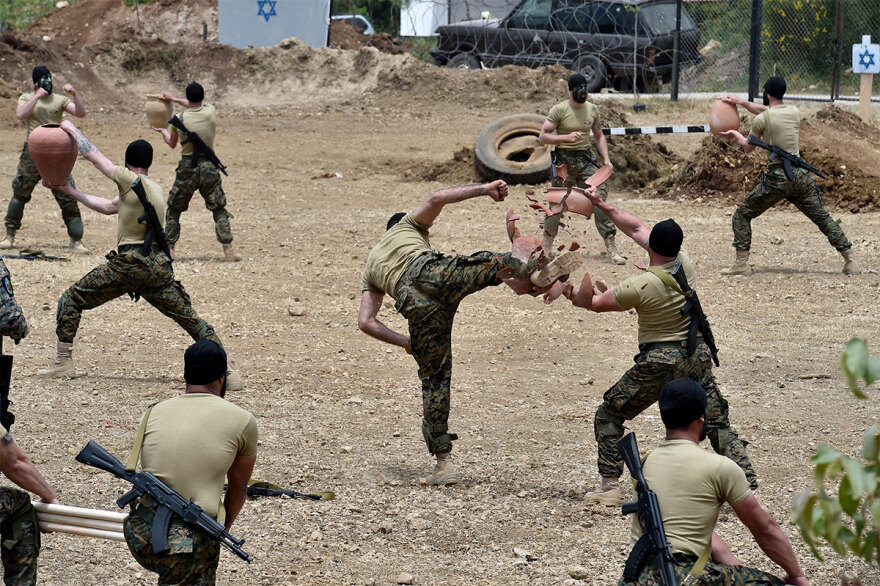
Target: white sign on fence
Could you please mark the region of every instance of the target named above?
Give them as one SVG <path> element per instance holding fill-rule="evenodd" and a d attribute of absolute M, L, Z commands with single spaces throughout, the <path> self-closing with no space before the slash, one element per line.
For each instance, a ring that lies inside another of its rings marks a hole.
<path fill-rule="evenodd" d="M 864 35 L 862 39 L 862 44 L 853 44 L 853 66 L 852 71 L 856 74 L 880 74 L 880 44 L 870 44 L 870 35 Z"/>

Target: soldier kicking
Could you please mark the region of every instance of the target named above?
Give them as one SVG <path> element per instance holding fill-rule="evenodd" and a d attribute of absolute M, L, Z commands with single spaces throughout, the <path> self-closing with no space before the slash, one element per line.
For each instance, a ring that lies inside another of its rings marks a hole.
<path fill-rule="evenodd" d="M 68 120 L 60 126 L 76 140 L 80 153 L 116 185 L 119 194 L 112 200 L 84 193 L 69 185 L 49 186 L 68 194 L 91 209 L 107 215 L 118 214 L 118 250 L 107 254 L 108 262 L 95 268 L 65 291 L 59 299 L 56 318 L 57 356 L 51 365 L 37 372 L 40 377 L 75 377 L 75 367 L 72 357 L 73 343 L 83 311 L 95 308 L 127 293 L 142 297 L 161 312 L 175 321 L 196 341 L 206 338 L 221 344 L 211 325 L 199 317 L 181 283 L 175 280 L 171 261 L 155 242 L 147 255 L 142 252 L 148 226 L 137 219 L 144 214 L 144 208 L 131 186 L 136 179 L 141 178 L 148 199 L 160 217 L 165 205 L 161 187 L 147 176 L 153 157 L 153 148 L 147 141 L 139 140 L 130 143 L 126 149 L 124 166 L 116 166 L 104 155 Z M 238 375 L 230 366 L 227 376 L 229 390 L 241 390 L 242 384 Z"/>
<path fill-rule="evenodd" d="M 458 437 L 448 431 L 452 361 L 451 333 L 454 317 L 459 304 L 466 296 L 488 287 L 509 281 L 516 292 L 534 294 L 547 290 L 553 282 L 577 269 L 582 261 L 579 253 L 568 251 L 549 262 L 539 251 L 525 260 L 518 259 L 511 253 L 479 252 L 469 255 L 448 256 L 431 250 L 429 228 L 446 205 L 481 196 L 488 196 L 495 202 L 503 201 L 508 193 L 507 184 L 500 180 L 491 183 L 448 188 L 435 193 L 413 212 L 394 214 L 387 223 L 385 233 L 369 254 L 363 276 L 358 326 L 365 333 L 384 342 L 401 347 L 414 357 L 418 364 L 423 396 L 422 432 L 429 451 L 437 459 L 434 471 L 428 478 L 428 484 L 440 486 L 458 483 L 458 473 L 451 460 L 452 441 Z M 396 301 L 395 308 L 408 320 L 409 336 L 393 331 L 376 318 L 386 293 Z M 533 286 L 518 289 L 513 284 L 529 279 Z"/>

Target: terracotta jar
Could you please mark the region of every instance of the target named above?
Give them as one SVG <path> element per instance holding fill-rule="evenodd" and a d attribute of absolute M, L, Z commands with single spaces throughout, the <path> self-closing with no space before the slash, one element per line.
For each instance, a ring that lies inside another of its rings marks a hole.
<path fill-rule="evenodd" d="M 739 117 L 736 105 L 725 102 L 719 98 L 715 100 L 710 115 L 709 124 L 711 133 L 716 135 L 728 130 L 735 130 L 739 129 Z"/>
<path fill-rule="evenodd" d="M 36 128 L 30 134 L 28 138 L 28 146 L 29 152 L 42 179 L 53 185 L 61 185 L 66 183 L 76 161 L 78 151 L 75 140 L 57 124 L 47 124 Z"/>
<path fill-rule="evenodd" d="M 151 127 L 162 128 L 167 128 L 168 121 L 171 117 L 173 110 L 172 103 L 159 99 L 159 94 L 148 94 L 145 108 L 148 120 Z"/>

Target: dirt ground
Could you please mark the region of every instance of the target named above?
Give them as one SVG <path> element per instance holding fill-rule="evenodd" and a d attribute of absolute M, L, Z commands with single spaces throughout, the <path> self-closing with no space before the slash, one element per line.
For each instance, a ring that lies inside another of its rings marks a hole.
<path fill-rule="evenodd" d="M 565 299 L 549 306 L 497 286 L 463 302 L 454 333 L 453 403 L 450 429 L 460 435 L 455 451 L 463 483 L 443 490 L 422 485 L 431 464 L 420 433 L 421 399 L 415 364 L 407 354 L 366 337 L 356 326 L 362 264 L 392 212 L 411 209 L 458 175 L 443 176 L 443 183 L 407 173 L 412 167 L 447 164 L 490 120 L 514 112 L 544 112 L 564 94 L 560 70 L 479 72 L 432 70 L 408 57 L 380 55 L 376 50 L 311 52 L 295 42 L 273 48 L 214 54 L 241 69 L 230 72 L 197 67 L 210 46 L 191 49 L 175 74 L 158 67 L 126 72 L 106 51 L 82 62 L 77 47 L 50 54 L 57 85 L 73 80 L 84 94 L 89 114 L 79 125 L 103 152 L 118 162 L 128 141 L 146 137 L 157 150 L 151 176 L 168 189 L 178 159 L 146 125 L 141 96 L 199 76 L 221 114 L 216 151 L 230 171 L 224 182 L 242 263 L 223 264 L 209 214 L 196 197 L 184 217 L 175 270 L 200 313 L 214 325 L 244 377 L 247 390 L 229 398 L 258 416 L 261 440 L 255 477 L 303 491 L 333 490 L 338 499 L 324 503 L 272 498 L 248 502 L 233 530 L 256 560 L 248 566 L 225 551 L 218 576 L 221 584 L 394 584 L 404 572 L 417 584 L 614 584 L 628 551 L 628 523 L 616 510 L 585 505 L 582 495 L 597 483 L 592 418 L 602 394 L 627 369 L 636 350 L 636 317 L 628 313 L 598 315 L 574 308 Z M 789 520 L 792 496 L 813 485 L 809 459 L 820 442 L 854 456 L 860 452 L 862 431 L 876 421 L 876 392 L 866 402 L 853 399 L 838 371 L 839 357 L 850 335 L 865 336 L 876 353 L 880 213 L 835 207 L 866 271 L 856 277 L 840 275 L 841 259 L 809 221 L 790 207 L 773 209 L 754 222 L 753 278 L 722 278 L 718 271 L 732 260 L 729 202 L 645 198 L 643 190 L 613 188 L 609 197 L 649 223 L 673 216 L 682 225 L 700 277 L 699 289 L 719 343 L 722 366 L 715 373 L 760 478 L 759 497 L 789 535 L 812 585 L 837 585 L 840 570 L 854 570 L 866 584 L 880 584 L 880 570 L 823 548 L 824 563 L 812 558 Z M 112 509 L 125 484 L 72 459 L 90 438 L 124 459 L 146 406 L 180 392 L 186 334 L 145 303 L 122 298 L 85 314 L 74 352 L 81 376 L 70 381 L 45 381 L 34 374 L 54 355 L 54 309 L 60 293 L 115 247 L 115 219 L 84 210 L 85 243 L 94 253 L 59 264 L 7 259 L 19 300 L 34 330 L 20 346 L 5 346 L 15 357 L 12 387 L 16 438 L 69 505 Z M 151 584 L 155 579 L 134 563 L 123 544 L 46 534 L 40 562 L 41 584 Z M 522 214 L 521 229 L 536 232 L 537 219 L 527 209 L 526 186 L 516 186 L 505 205 L 478 198 L 446 209 L 432 231 L 434 247 L 449 253 L 507 248 L 503 214 L 510 205 Z M 16 243 L 63 256 L 66 237 L 58 208 L 47 190 L 37 188 Z M 593 224 L 574 217 L 566 232 L 583 246 L 586 270 L 615 284 L 637 269 L 607 264 Z M 0 207 L 7 203 L 24 132 L 10 121 L 15 99 L 7 99 L 0 141 Z M 742 562 L 775 570 L 733 514 L 726 513 L 718 527 Z M 711 104 L 652 105 L 632 123 L 699 123 Z M 1 66 L 15 95 L 25 88 L 33 52 L 13 48 Z M 661 438 L 660 414 L 654 406 L 630 425 L 645 450 Z M 80 188 L 111 196 L 113 185 L 81 159 L 73 172 Z M 700 150 L 699 137 L 666 137 L 661 142 L 688 161 Z M 406 324 L 387 302 L 379 318 L 401 331 Z M 645 256 L 623 236 L 619 246 L 632 262 Z M 260 64 L 272 59 L 283 76 L 272 83 Z M 585 569 L 585 580 L 569 578 L 575 565 Z M 532 553 L 533 562 L 514 555 L 514 548 Z"/>

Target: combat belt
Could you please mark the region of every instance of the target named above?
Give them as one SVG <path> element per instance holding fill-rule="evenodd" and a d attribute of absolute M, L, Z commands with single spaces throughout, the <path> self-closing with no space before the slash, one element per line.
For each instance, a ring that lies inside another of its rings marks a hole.
<path fill-rule="evenodd" d="M 658 267 L 650 266 L 647 270 L 655 275 L 669 287 L 685 297 L 685 302 L 679 312 L 684 316 L 689 315 L 691 319 L 688 329 L 686 351 L 688 356 L 693 355 L 696 349 L 697 341 L 697 333 L 699 332 L 710 351 L 715 366 L 720 366 L 718 358 L 718 351 L 709 321 L 703 310 L 696 291 L 689 286 L 680 259 L 675 264 L 671 273 L 667 273 Z"/>

